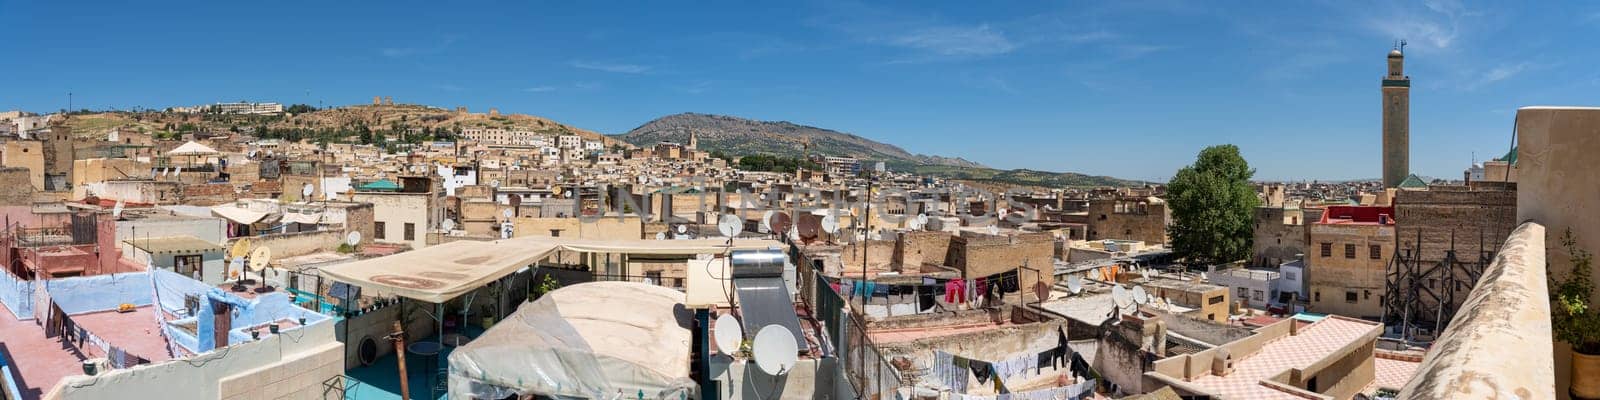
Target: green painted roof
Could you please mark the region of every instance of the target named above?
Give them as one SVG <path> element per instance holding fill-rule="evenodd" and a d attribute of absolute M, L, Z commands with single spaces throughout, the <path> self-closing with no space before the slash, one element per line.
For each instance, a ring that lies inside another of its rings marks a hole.
<path fill-rule="evenodd" d="M 400 185 L 392 181 L 385 179 L 381 179 L 358 187 L 359 190 L 374 191 L 397 191 L 401 189 Z"/>
<path fill-rule="evenodd" d="M 1398 188 L 1427 188 L 1428 185 L 1422 178 L 1415 174 L 1409 174 L 1403 181 L 1398 184 Z"/>
<path fill-rule="evenodd" d="M 1517 158 L 1517 148 L 1513 147 L 1503 156 L 1495 160 L 1501 161 L 1505 161 L 1509 164 L 1515 165 Z"/>

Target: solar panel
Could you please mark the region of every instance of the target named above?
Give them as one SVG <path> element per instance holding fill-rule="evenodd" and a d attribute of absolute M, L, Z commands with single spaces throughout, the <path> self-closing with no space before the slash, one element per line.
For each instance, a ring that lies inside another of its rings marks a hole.
<path fill-rule="evenodd" d="M 779 325 L 795 336 L 796 343 L 805 343 L 805 338 L 801 330 L 798 318 L 795 312 L 792 295 L 789 291 L 782 276 L 785 257 L 783 251 L 765 250 L 757 251 L 736 251 L 731 255 L 733 283 L 741 310 L 741 321 L 747 338 L 751 337 L 762 328 L 769 325 Z"/>

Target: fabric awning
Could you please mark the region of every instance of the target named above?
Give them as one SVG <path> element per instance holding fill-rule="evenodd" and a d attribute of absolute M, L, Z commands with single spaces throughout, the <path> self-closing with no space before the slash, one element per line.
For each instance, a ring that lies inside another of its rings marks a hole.
<path fill-rule="evenodd" d="M 620 391 L 624 398 L 681 399 L 695 394 L 698 385 L 690 378 L 692 331 L 681 322 L 692 318 L 683 306 L 684 294 L 671 289 L 634 282 L 590 282 L 557 289 L 518 310 L 474 340 L 454 350 L 449 357 L 449 389 L 452 398 L 502 398 L 532 395 L 553 398 L 609 398 Z"/>
<path fill-rule="evenodd" d="M 320 268 L 320 272 L 331 279 L 359 286 L 366 291 L 435 303 L 445 302 L 537 262 L 561 250 L 596 253 L 672 255 L 720 254 L 734 250 L 763 249 L 782 245 L 778 242 L 769 240 L 736 240 L 731 248 L 724 239 L 669 240 L 603 240 L 536 237 L 524 237 L 491 241 L 457 241 L 392 255 Z"/>
<path fill-rule="evenodd" d="M 210 147 L 193 141 L 190 141 L 182 145 L 167 153 L 169 155 L 187 156 L 204 155 L 212 155 L 217 154 L 216 150 Z"/>
<path fill-rule="evenodd" d="M 321 213 L 307 214 L 299 213 L 285 213 L 282 219 L 283 223 L 320 224 L 323 214 Z"/>
<path fill-rule="evenodd" d="M 226 219 L 235 223 L 248 225 L 261 221 L 269 213 L 254 211 L 245 208 L 241 208 L 233 204 L 224 204 L 210 208 L 212 213 L 219 217 Z"/>

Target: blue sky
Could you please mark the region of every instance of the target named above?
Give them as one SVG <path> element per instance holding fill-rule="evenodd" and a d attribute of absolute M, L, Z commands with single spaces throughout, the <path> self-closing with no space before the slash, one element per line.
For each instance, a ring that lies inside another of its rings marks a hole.
<path fill-rule="evenodd" d="M 1408 72 L 1412 77 L 1412 168 L 1418 174 L 1457 178 L 1475 151 L 1479 160 L 1506 152 L 1516 107 L 1531 105 L 1595 105 L 1600 88 L 1599 3 L 1359 2 L 1250 3 L 1141 1 L 1089 2 L 935 2 L 867 3 L 846 1 L 550 2 L 481 3 L 219 2 L 0 2 L 0 55 L 0 109 L 54 110 L 64 108 L 69 90 L 81 108 L 160 107 L 240 100 L 339 105 L 365 103 L 378 94 L 401 102 L 530 113 L 605 133 L 621 133 L 666 113 L 703 112 L 800 123 L 860 134 L 920 153 L 959 156 L 1002 168 L 1028 168 L 1164 180 L 1207 144 L 1236 143 L 1263 179 L 1346 179 L 1379 177 L 1379 88 L 1385 55 L 1395 38 L 1407 38 Z"/>

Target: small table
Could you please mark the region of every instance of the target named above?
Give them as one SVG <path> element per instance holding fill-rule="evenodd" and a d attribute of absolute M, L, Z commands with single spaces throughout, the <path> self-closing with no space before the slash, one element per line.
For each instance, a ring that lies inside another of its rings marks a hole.
<path fill-rule="evenodd" d="M 438 368 L 437 361 L 437 355 L 443 350 L 443 346 L 439 343 L 434 341 L 419 341 L 407 345 L 407 351 L 414 354 L 421 356 L 426 360 L 427 368 L 425 372 L 427 375 L 426 381 L 431 393 L 432 388 L 435 386 L 434 377 L 437 373 Z"/>

